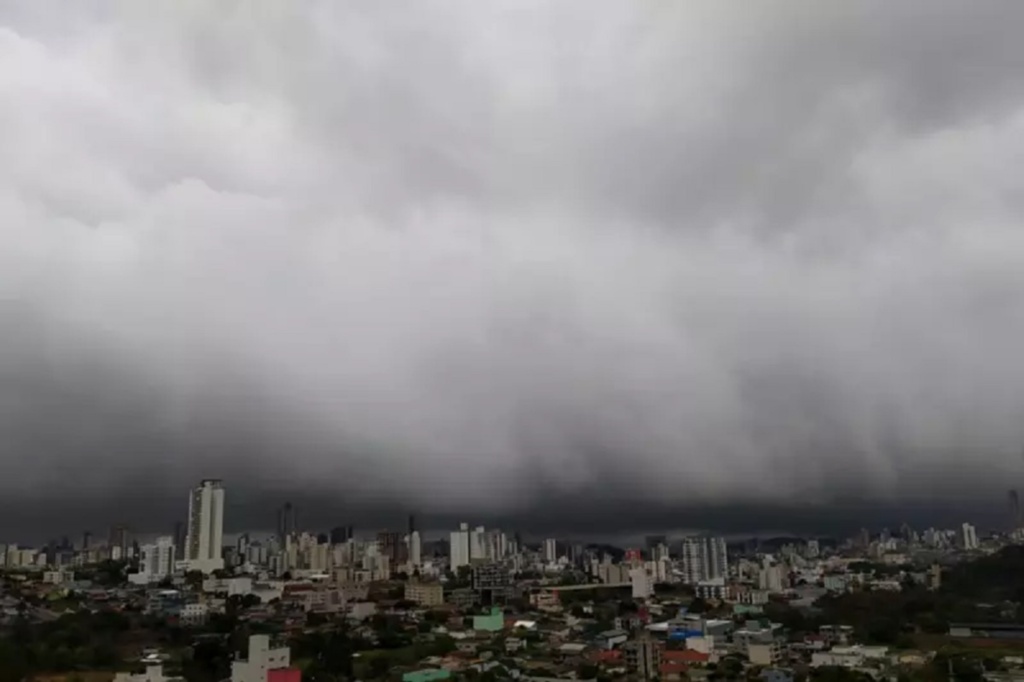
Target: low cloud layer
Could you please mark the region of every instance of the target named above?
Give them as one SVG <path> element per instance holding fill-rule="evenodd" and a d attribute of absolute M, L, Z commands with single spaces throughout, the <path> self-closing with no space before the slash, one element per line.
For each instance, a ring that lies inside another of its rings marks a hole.
<path fill-rule="evenodd" d="M 579 509 L 646 502 L 658 508 L 714 506 L 997 499 L 1024 471 L 1024 232 L 1021 228 L 1024 144 L 1024 5 L 1000 2 L 875 2 L 811 7 L 806 3 L 437 2 L 391 3 L 124 2 L 0 2 L 0 495 L 9 500 L 55 499 L 84 508 L 123 494 L 179 497 L 193 479 L 218 475 L 248 495 L 290 495 L 443 514 L 528 514 L 542 498 L 579 501 Z"/>

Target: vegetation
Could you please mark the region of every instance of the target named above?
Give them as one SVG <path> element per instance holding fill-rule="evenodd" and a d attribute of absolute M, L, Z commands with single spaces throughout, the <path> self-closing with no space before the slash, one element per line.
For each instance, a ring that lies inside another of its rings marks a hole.
<path fill-rule="evenodd" d="M 129 628 L 129 620 L 121 614 L 113 611 L 102 611 L 95 614 L 84 612 L 63 615 L 48 622 L 31 622 L 24 615 L 17 617 L 0 642 L 0 682 L 18 682 L 29 674 L 42 671 L 61 672 L 89 669 L 112 670 L 119 664 L 120 658 L 117 647 L 118 637 Z"/>

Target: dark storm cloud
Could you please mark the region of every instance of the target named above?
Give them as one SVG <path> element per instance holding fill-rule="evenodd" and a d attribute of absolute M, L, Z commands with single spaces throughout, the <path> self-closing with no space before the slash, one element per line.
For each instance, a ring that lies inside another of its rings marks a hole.
<path fill-rule="evenodd" d="M 223 476 L 245 517 L 265 500 L 302 495 L 340 513 L 399 506 L 449 519 L 468 514 L 525 519 L 538 504 L 562 499 L 578 510 L 770 508 L 858 499 L 869 505 L 917 504 L 939 497 L 965 505 L 1002 491 L 1020 468 L 1024 428 L 1024 236 L 1018 222 L 1024 198 L 1019 162 L 1024 150 L 1024 48 L 1015 34 L 1024 10 L 1012 3 L 870 2 L 811 7 L 806 3 L 415 3 L 124 3 L 0 3 L 0 491 L 9 502 L 60 500 L 69 514 L 140 493 L 158 511 L 197 477 Z"/>

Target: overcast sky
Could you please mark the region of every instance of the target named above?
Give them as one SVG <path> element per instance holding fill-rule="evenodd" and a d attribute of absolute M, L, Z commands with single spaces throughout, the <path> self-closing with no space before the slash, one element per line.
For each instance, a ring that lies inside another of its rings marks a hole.
<path fill-rule="evenodd" d="M 203 476 L 224 478 L 236 527 L 272 519 L 272 507 L 287 498 L 325 516 L 369 510 L 530 523 L 609 518 L 625 529 L 665 510 L 690 510 L 671 527 L 697 527 L 701 509 L 795 509 L 798 520 L 832 507 L 999 509 L 1008 487 L 1024 483 L 1024 45 L 1024 3 L 998 1 L 720 2 L 489 1 L 343 2 L 0 0 L 0 508 L 0 534 L 119 521 L 157 527 L 185 513 L 187 487 Z M 788 523 L 752 512 L 748 525 Z"/>

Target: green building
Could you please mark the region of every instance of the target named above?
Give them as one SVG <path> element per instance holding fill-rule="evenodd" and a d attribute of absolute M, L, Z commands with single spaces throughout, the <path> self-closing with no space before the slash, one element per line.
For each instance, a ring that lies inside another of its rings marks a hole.
<path fill-rule="evenodd" d="M 496 632 L 500 631 L 504 629 L 504 614 L 501 608 L 494 607 L 489 615 L 479 615 L 473 616 L 473 629 L 477 631 Z"/>
<path fill-rule="evenodd" d="M 444 669 L 423 669 L 415 671 L 402 674 L 402 682 L 432 682 L 450 679 L 451 675 L 451 671 Z"/>

